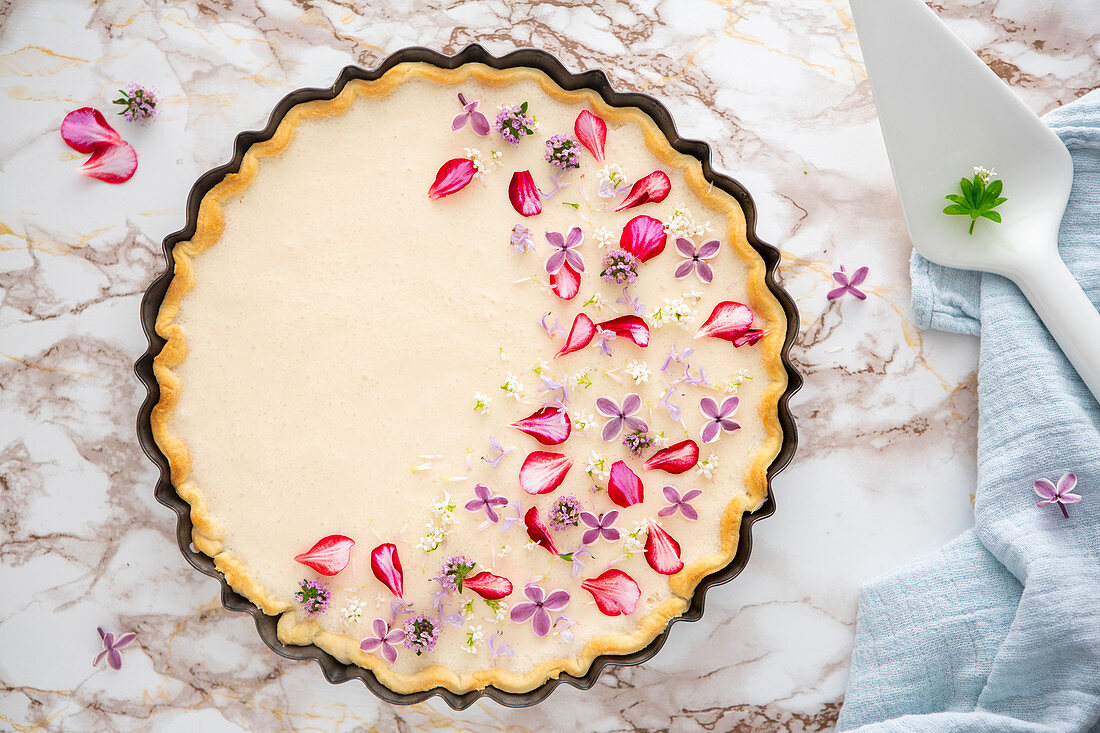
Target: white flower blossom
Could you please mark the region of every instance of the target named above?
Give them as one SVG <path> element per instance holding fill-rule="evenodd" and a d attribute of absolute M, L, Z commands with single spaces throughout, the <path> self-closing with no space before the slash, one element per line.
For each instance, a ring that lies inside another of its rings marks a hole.
<path fill-rule="evenodd" d="M 578 430 L 584 432 L 590 431 L 596 425 L 596 419 L 591 413 L 581 410 L 579 410 L 573 418 L 573 427 Z"/>
<path fill-rule="evenodd" d="M 470 628 L 466 633 L 466 639 L 463 646 L 463 650 L 471 654 L 476 654 L 479 647 L 483 640 L 482 625 L 477 625 Z"/>
<path fill-rule="evenodd" d="M 594 240 L 596 241 L 598 248 L 603 248 L 615 244 L 615 236 L 611 231 L 604 227 L 598 227 L 593 234 Z"/>
<path fill-rule="evenodd" d="M 361 622 L 366 604 L 357 597 L 353 595 L 348 598 L 344 607 L 341 612 L 343 620 L 349 624 Z"/>
<path fill-rule="evenodd" d="M 718 468 L 718 457 L 712 453 L 707 458 L 700 462 L 696 468 L 698 474 L 708 479 L 712 479 Z"/>
<path fill-rule="evenodd" d="M 474 395 L 474 412 L 481 415 L 488 414 L 491 404 L 491 398 L 484 394 L 477 391 Z"/>
<path fill-rule="evenodd" d="M 688 302 L 688 298 L 694 298 L 694 293 L 689 293 L 674 299 L 665 299 L 663 304 L 654 311 L 651 317 L 652 323 L 658 328 L 670 324 L 676 324 L 689 331 L 691 326 L 697 319 L 697 310 Z"/>
<path fill-rule="evenodd" d="M 973 173 L 978 176 L 982 181 L 982 182 L 987 184 L 996 174 L 996 172 L 994 168 L 987 169 L 982 166 L 975 166 L 973 169 Z"/>
<path fill-rule="evenodd" d="M 518 377 L 510 372 L 506 372 L 506 381 L 501 385 L 500 389 L 518 401 L 522 398 L 522 386 Z"/>
<path fill-rule="evenodd" d="M 626 365 L 624 371 L 629 375 L 636 385 L 646 383 L 651 375 L 651 371 L 645 363 L 633 360 Z"/>
<path fill-rule="evenodd" d="M 478 177 L 487 170 L 480 153 L 479 149 L 463 148 L 466 154 L 465 157 L 473 163 L 475 170 L 474 177 Z"/>
<path fill-rule="evenodd" d="M 625 184 L 625 176 L 622 168 L 619 164 L 611 163 L 603 168 L 599 169 L 597 173 L 598 179 L 598 195 L 602 198 L 613 198 L 616 194 L 617 189 Z"/>
<path fill-rule="evenodd" d="M 712 223 L 708 220 L 700 224 L 696 222 L 692 213 L 687 208 L 685 204 L 679 203 L 676 207 L 666 223 L 665 228 L 666 233 L 675 238 L 685 238 L 690 239 L 703 236 L 712 230 Z"/>
<path fill-rule="evenodd" d="M 607 469 L 607 459 L 593 450 L 589 459 L 586 464 L 584 469 L 591 478 L 598 480 L 606 480 L 609 476 Z"/>
<path fill-rule="evenodd" d="M 544 359 L 540 357 L 536 361 L 529 369 L 535 374 L 541 376 L 549 370 L 550 364 Z"/>

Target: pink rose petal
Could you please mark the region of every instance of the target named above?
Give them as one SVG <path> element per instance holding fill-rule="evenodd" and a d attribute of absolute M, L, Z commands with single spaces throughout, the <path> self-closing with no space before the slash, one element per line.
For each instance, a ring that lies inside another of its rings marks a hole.
<path fill-rule="evenodd" d="M 699 455 L 698 445 L 691 439 L 680 442 L 659 451 L 652 456 L 644 463 L 643 468 L 647 470 L 661 470 L 671 474 L 681 474 L 689 470 L 697 464 Z"/>
<path fill-rule="evenodd" d="M 664 225 L 661 221 L 647 215 L 638 215 L 633 218 L 625 225 L 620 238 L 620 247 L 636 257 L 640 262 L 644 262 L 657 256 L 664 250 L 667 238 Z"/>
<path fill-rule="evenodd" d="M 581 587 L 590 593 L 595 601 L 598 608 L 604 615 L 611 616 L 628 615 L 633 613 L 640 598 L 641 591 L 636 581 L 623 571 L 616 569 L 606 571 L 596 578 L 582 580 Z"/>
<path fill-rule="evenodd" d="M 526 513 L 524 519 L 525 524 L 529 538 L 552 553 L 556 555 L 560 553 L 551 535 L 550 530 L 541 517 L 538 511 L 537 507 L 531 507 Z"/>
<path fill-rule="evenodd" d="M 456 158 L 446 161 L 437 172 L 435 180 L 429 190 L 429 198 L 435 200 L 453 194 L 467 186 L 473 179 L 476 172 L 476 168 L 471 160 L 464 158 Z"/>
<path fill-rule="evenodd" d="M 508 187 L 508 193 L 511 204 L 517 212 L 526 217 L 537 215 L 542 212 L 542 207 L 540 194 L 529 171 L 521 171 L 513 174 Z"/>
<path fill-rule="evenodd" d="M 639 477 L 622 461 L 617 461 L 611 466 L 608 490 L 608 498 L 617 505 L 624 508 L 642 502 L 644 498 L 644 487 Z"/>
<path fill-rule="evenodd" d="M 563 347 L 555 356 L 555 358 L 583 349 L 590 344 L 596 331 L 593 321 L 584 313 L 579 313 L 575 318 Z"/>
<path fill-rule="evenodd" d="M 84 153 L 90 153 L 101 147 L 109 148 L 123 143 L 121 136 L 108 124 L 100 112 L 90 107 L 84 107 L 69 113 L 64 119 L 61 126 L 61 135 L 66 143 L 75 150 Z"/>
<path fill-rule="evenodd" d="M 91 157 L 81 166 L 77 170 L 84 175 L 98 179 L 111 184 L 119 184 L 128 181 L 134 174 L 138 166 L 138 157 L 134 148 L 127 143 L 121 141 L 114 145 L 102 145 L 95 148 Z"/>
<path fill-rule="evenodd" d="M 664 575 L 672 575 L 683 569 L 684 564 L 680 559 L 680 544 L 662 528 L 650 519 L 648 523 L 648 532 L 644 552 L 648 564 L 657 572 Z"/>
<path fill-rule="evenodd" d="M 604 147 L 606 138 L 607 128 L 605 121 L 588 110 L 583 110 L 576 118 L 574 126 L 574 133 L 579 142 L 592 153 L 596 160 L 602 162 L 604 158 Z"/>
<path fill-rule="evenodd" d="M 573 464 L 573 459 L 563 454 L 541 451 L 534 451 L 525 459 L 519 473 L 519 482 L 521 487 L 526 493 L 534 495 L 549 493 L 559 487 Z"/>
<path fill-rule="evenodd" d="M 403 572 L 396 546 L 391 543 L 384 543 L 371 550 L 371 566 L 374 576 L 388 587 L 395 596 L 399 598 L 403 597 Z"/>
<path fill-rule="evenodd" d="M 571 422 L 567 413 L 559 407 L 551 406 L 544 406 L 528 417 L 512 423 L 512 427 L 530 435 L 544 445 L 557 445 L 563 443 L 569 436 L 571 432 Z"/>
<path fill-rule="evenodd" d="M 708 318 L 698 331 L 694 338 L 713 337 L 732 341 L 744 335 L 750 330 L 754 317 L 752 310 L 744 304 L 732 301 L 725 301 L 717 304 Z"/>
<path fill-rule="evenodd" d="M 613 331 L 617 337 L 628 339 L 638 346 L 643 348 L 648 346 L 650 338 L 650 329 L 642 318 L 634 315 L 625 315 L 595 325 L 604 330 Z"/>
<path fill-rule="evenodd" d="M 483 598 L 491 600 L 498 600 L 506 597 L 512 593 L 513 587 L 508 579 L 486 571 L 482 571 L 464 580 L 464 587 L 470 589 Z"/>
<path fill-rule="evenodd" d="M 747 345 L 753 345 L 765 336 L 772 332 L 767 329 L 750 329 L 739 336 L 735 337 L 732 342 L 735 347 Z"/>
<path fill-rule="evenodd" d="M 671 184 L 669 177 L 662 171 L 654 171 L 638 181 L 631 188 L 623 202 L 614 210 L 618 212 L 650 202 L 657 203 L 664 200 L 670 192 Z"/>
<path fill-rule="evenodd" d="M 563 266 L 557 273 L 550 275 L 550 284 L 555 294 L 560 298 L 564 300 L 571 300 L 578 294 L 581 277 L 580 273 L 566 262 Z"/>
<path fill-rule="evenodd" d="M 350 561 L 352 547 L 356 544 L 353 540 L 343 535 L 335 534 L 321 539 L 307 552 L 295 556 L 295 560 L 326 576 L 334 576 L 346 568 Z"/>

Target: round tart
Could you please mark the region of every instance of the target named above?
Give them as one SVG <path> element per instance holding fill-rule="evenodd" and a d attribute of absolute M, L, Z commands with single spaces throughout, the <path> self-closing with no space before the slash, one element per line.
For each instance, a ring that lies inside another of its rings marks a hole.
<path fill-rule="evenodd" d="M 194 545 L 210 556 L 233 588 L 278 620 L 278 636 L 285 644 L 315 644 L 342 661 L 361 665 L 398 694 L 430 689 L 527 691 L 564 672 L 583 675 L 597 655 L 639 651 L 687 608 L 699 580 L 729 564 L 737 547 L 741 517 L 766 499 L 766 470 L 782 445 L 777 404 L 788 383 L 780 355 L 787 325 L 780 304 L 765 285 L 765 264 L 747 242 L 745 217 L 735 198 L 707 184 L 697 159 L 675 152 L 651 119 L 637 109 L 609 107 L 594 91 L 565 91 L 540 71 L 466 64 L 452 71 L 410 62 L 373 81 L 352 80 L 333 100 L 302 103 L 288 111 L 272 138 L 249 148 L 238 173 L 228 175 L 201 200 L 195 236 L 173 248 L 175 272 L 156 323 L 167 344 L 153 364 L 162 394 L 150 421 L 178 492 L 191 506 Z"/>

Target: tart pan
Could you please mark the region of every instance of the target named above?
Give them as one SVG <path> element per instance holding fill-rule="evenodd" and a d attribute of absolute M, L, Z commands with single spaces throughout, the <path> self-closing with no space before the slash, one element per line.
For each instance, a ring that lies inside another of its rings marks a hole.
<path fill-rule="evenodd" d="M 592 70 L 577 74 L 569 72 L 555 57 L 541 50 L 521 49 L 497 58 L 475 43 L 451 57 L 422 47 L 405 48 L 394 53 L 373 69 L 346 66 L 330 88 L 303 88 L 287 94 L 276 106 L 263 130 L 242 132 L 235 137 L 233 160 L 200 176 L 188 196 L 186 226 L 163 239 L 166 270 L 146 289 L 139 312 L 149 347 L 135 365 L 136 374 L 148 391 L 138 414 L 137 429 L 140 446 L 161 472 L 154 491 L 156 499 L 177 514 L 177 540 L 182 554 L 194 568 L 220 581 L 222 604 L 229 610 L 252 614 L 261 639 L 276 653 L 291 660 L 316 660 L 329 682 L 336 684 L 358 679 L 379 698 L 393 704 L 415 704 L 437 695 L 454 710 L 465 709 L 484 696 L 508 707 L 527 707 L 546 699 L 560 683 L 583 689 L 591 688 L 607 665 L 633 666 L 651 659 L 664 644 L 675 621 L 696 621 L 702 616 L 706 590 L 734 579 L 744 568 L 751 552 L 751 525 L 776 511 L 770 480 L 790 462 L 797 446 L 796 429 L 788 407 L 789 399 L 803 384 L 788 355 L 799 328 L 798 312 L 791 297 L 777 283 L 774 275 L 781 257 L 778 249 L 760 240 L 755 233 L 756 208 L 747 190 L 737 181 L 712 171 L 708 144 L 679 137 L 667 108 L 646 94 L 615 92 L 602 70 Z M 593 89 L 612 107 L 636 107 L 651 117 L 675 150 L 699 159 L 705 179 L 737 199 L 745 214 L 747 240 L 766 263 L 766 284 L 782 306 L 788 323 L 781 355 L 789 383 L 778 403 L 778 416 L 783 432 L 782 446 L 767 471 L 768 489 L 766 501 L 743 517 L 736 554 L 728 565 L 700 581 L 687 610 L 645 647 L 630 654 L 597 656 L 586 674 L 579 677 L 564 673 L 525 693 L 506 692 L 493 687 L 458 694 L 441 687 L 410 694 L 398 694 L 381 684 L 370 670 L 341 662 L 316 646 L 284 645 L 276 635 L 277 617 L 264 614 L 258 607 L 230 588 L 210 557 L 193 549 L 190 508 L 171 483 L 168 461 L 154 441 L 149 416 L 161 393 L 153 372 L 153 360 L 166 343 L 155 331 L 155 320 L 174 272 L 172 248 L 195 235 L 200 200 L 225 176 L 238 171 L 248 147 L 271 138 L 287 112 L 298 103 L 334 99 L 351 79 L 374 80 L 399 63 L 422 62 L 449 69 L 474 61 L 497 69 L 528 67 L 542 71 L 565 90 Z"/>

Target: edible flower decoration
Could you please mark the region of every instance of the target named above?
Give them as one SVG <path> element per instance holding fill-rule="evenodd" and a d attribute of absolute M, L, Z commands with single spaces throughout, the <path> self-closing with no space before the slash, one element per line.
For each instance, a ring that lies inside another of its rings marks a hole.
<path fill-rule="evenodd" d="M 473 591 L 487 601 L 496 601 L 504 598 L 511 594 L 513 589 L 511 582 L 506 578 L 499 576 L 487 571 L 482 571 L 465 579 L 465 587 Z M 489 607 L 494 607 L 491 603 Z"/>
<path fill-rule="evenodd" d="M 374 635 L 363 640 L 360 645 L 361 650 L 368 653 L 379 651 L 383 659 L 389 663 L 395 662 L 398 657 L 396 645 L 405 639 L 405 631 L 400 628 L 391 628 L 383 618 L 377 618 L 372 621 L 371 629 Z"/>
<path fill-rule="evenodd" d="M 620 239 L 620 247 L 634 256 L 643 263 L 657 256 L 664 250 L 668 236 L 663 223 L 657 219 L 643 214 L 630 219 L 624 227 Z"/>
<path fill-rule="evenodd" d="M 614 332 L 619 337 L 626 338 L 638 346 L 644 348 L 648 346 L 650 337 L 649 327 L 641 317 L 634 315 L 621 316 L 596 324 L 596 328 Z"/>
<path fill-rule="evenodd" d="M 689 470 L 697 464 L 699 456 L 698 446 L 694 441 L 689 439 L 660 450 L 648 459 L 642 467 L 646 470 L 661 470 L 671 474 L 682 474 Z"/>
<path fill-rule="evenodd" d="M 833 278 L 839 286 L 830 291 L 826 296 L 828 300 L 834 300 L 840 298 L 846 294 L 850 294 L 860 300 L 865 300 L 868 296 L 856 287 L 863 283 L 869 273 L 869 268 L 865 266 L 860 267 L 849 277 L 843 265 L 841 265 L 840 270 L 832 273 Z"/>
<path fill-rule="evenodd" d="M 483 136 L 489 135 L 491 128 L 486 116 L 478 110 L 479 102 L 475 100 L 468 103 L 463 94 L 459 92 L 458 99 L 464 110 L 452 119 L 452 130 L 459 131 L 468 123 L 476 135 Z"/>
<path fill-rule="evenodd" d="M 437 579 L 445 590 L 456 590 L 461 593 L 464 580 L 476 568 L 476 563 L 466 556 L 459 555 L 450 557 L 442 563 L 440 575 Z"/>
<path fill-rule="evenodd" d="M 754 315 L 751 309 L 744 304 L 732 301 L 725 301 L 717 304 L 705 323 L 701 326 L 696 334 L 695 338 L 712 337 L 731 341 L 735 347 L 754 344 L 762 338 L 771 332 L 767 329 L 751 329 Z"/>
<path fill-rule="evenodd" d="M 604 159 L 604 148 L 606 139 L 607 127 L 604 120 L 588 110 L 584 110 L 578 114 L 574 124 L 574 132 L 578 141 L 601 163 Z"/>
<path fill-rule="evenodd" d="M 662 171 L 654 171 L 636 182 L 631 188 L 623 202 L 614 210 L 618 212 L 647 203 L 659 203 L 667 197 L 671 189 L 671 183 L 669 177 Z"/>
<path fill-rule="evenodd" d="M 569 592 L 560 589 L 554 590 L 547 594 L 536 584 L 527 584 L 524 589 L 524 593 L 530 601 L 516 604 L 510 611 L 510 620 L 516 623 L 523 623 L 531 619 L 533 630 L 536 636 L 545 637 L 553 627 L 549 612 L 562 610 L 568 605 L 570 598 Z"/>
<path fill-rule="evenodd" d="M 678 490 L 670 485 L 666 485 L 662 491 L 669 505 L 658 511 L 658 517 L 669 517 L 675 515 L 678 511 L 687 519 L 693 521 L 698 520 L 698 513 L 689 503 L 703 493 L 697 489 L 690 490 L 681 496 Z"/>
<path fill-rule="evenodd" d="M 502 107 L 495 121 L 495 126 L 504 140 L 514 145 L 518 143 L 523 136 L 534 134 L 538 125 L 537 121 L 528 114 L 528 104 L 525 100 L 522 104 Z"/>
<path fill-rule="evenodd" d="M 620 531 L 613 526 L 619 515 L 616 509 L 598 516 L 588 511 L 580 513 L 580 520 L 591 529 L 586 530 L 582 536 L 581 540 L 584 545 L 592 544 L 602 538 L 608 541 L 617 541 L 620 537 Z"/>
<path fill-rule="evenodd" d="M 558 406 L 544 406 L 528 417 L 512 423 L 513 427 L 533 437 L 540 443 L 544 445 L 559 445 L 567 440 L 571 432 L 571 424 L 568 414 Z"/>
<path fill-rule="evenodd" d="M 595 336 L 600 353 L 612 357 L 613 353 L 610 343 L 618 338 L 618 334 L 612 330 L 597 327 Z"/>
<path fill-rule="evenodd" d="M 391 543 L 383 543 L 373 549 L 371 555 L 371 565 L 372 571 L 376 578 L 389 588 L 396 598 L 403 598 L 403 572 L 396 546 Z"/>
<path fill-rule="evenodd" d="M 507 498 L 503 496 L 494 496 L 490 488 L 484 484 L 479 483 L 475 485 L 474 489 L 475 497 L 465 504 L 465 510 L 473 512 L 484 511 L 488 520 L 493 523 L 499 522 L 499 516 L 494 507 L 504 507 L 509 503 Z"/>
<path fill-rule="evenodd" d="M 116 671 L 121 668 L 121 655 L 119 650 L 136 639 L 136 633 L 128 633 L 116 638 L 114 634 L 110 632 L 105 632 L 102 627 L 97 627 L 97 631 L 101 638 L 103 648 L 97 655 L 93 663 L 93 667 L 98 665 L 105 657 L 109 666 Z"/>
<path fill-rule="evenodd" d="M 562 531 L 569 528 L 578 526 L 582 509 L 581 501 L 573 495 L 559 497 L 551 507 L 548 513 L 548 519 L 555 530 Z"/>
<path fill-rule="evenodd" d="M 294 597 L 308 617 L 316 616 L 326 610 L 330 601 L 330 592 L 326 586 L 313 580 L 304 579 L 299 582 L 299 590 L 295 592 Z"/>
<path fill-rule="evenodd" d="M 528 494 L 537 495 L 552 492 L 561 485 L 573 464 L 573 459 L 563 454 L 540 451 L 534 451 L 527 456 L 522 465 L 519 474 L 519 482 L 522 489 Z"/>
<path fill-rule="evenodd" d="M 603 261 L 603 268 L 600 274 L 603 281 L 611 284 L 628 285 L 633 284 L 637 277 L 638 258 L 621 248 L 608 252 Z"/>
<path fill-rule="evenodd" d="M 503 633 L 499 631 L 492 635 L 488 641 L 488 646 L 492 659 L 495 660 L 501 657 L 515 657 L 515 651 L 509 646 L 503 642 Z"/>
<path fill-rule="evenodd" d="M 352 539 L 342 535 L 329 535 L 320 540 L 307 552 L 297 555 L 294 559 L 298 562 L 306 565 L 322 575 L 329 576 L 336 575 L 346 568 L 350 561 L 351 550 L 355 543 Z"/>
<path fill-rule="evenodd" d="M 1002 222 L 1001 215 L 995 209 L 1008 200 L 1001 196 L 1003 185 L 1001 180 L 994 180 L 995 170 L 975 166 L 972 179 L 961 178 L 959 187 L 961 195 L 953 193 L 943 197 L 953 203 L 943 209 L 943 214 L 969 216 L 971 220 L 968 234 L 973 234 L 975 224 L 979 218 L 986 218 L 997 223 Z"/>
<path fill-rule="evenodd" d="M 723 431 L 732 432 L 740 428 L 739 424 L 729 418 L 735 413 L 740 400 L 735 396 L 728 397 L 719 405 L 716 400 L 710 397 L 703 397 L 700 402 L 700 412 L 709 419 L 702 428 L 700 434 L 703 441 L 707 443 L 715 442 L 721 435 Z"/>
<path fill-rule="evenodd" d="M 557 296 L 563 300 L 571 300 L 578 294 L 580 283 L 580 272 L 571 267 L 567 261 L 560 271 L 550 276 L 550 283 L 553 291 Z"/>
<path fill-rule="evenodd" d="M 711 267 L 705 260 L 710 259 L 717 255 L 720 248 L 719 240 L 710 240 L 705 242 L 696 249 L 691 241 L 682 237 L 676 239 L 676 247 L 679 253 L 687 259 L 676 268 L 674 275 L 679 280 L 694 272 L 701 282 L 709 284 L 713 279 L 713 271 Z"/>
<path fill-rule="evenodd" d="M 428 193 L 430 200 L 436 200 L 451 195 L 464 188 L 472 181 L 477 172 L 474 162 L 468 158 L 456 158 L 447 161 L 439 169 Z"/>
<path fill-rule="evenodd" d="M 1064 517 L 1068 518 L 1067 505 L 1077 503 L 1083 499 L 1080 495 L 1072 493 L 1077 483 L 1076 474 L 1071 472 L 1063 475 L 1056 484 L 1044 478 L 1039 479 L 1034 482 L 1034 492 L 1043 499 L 1035 506 L 1042 507 L 1058 503 Z"/>
<path fill-rule="evenodd" d="M 546 141 L 547 150 L 545 154 L 545 160 L 553 166 L 564 169 L 579 168 L 579 153 L 580 147 L 576 139 L 568 135 L 556 134 Z"/>
<path fill-rule="evenodd" d="M 513 227 L 510 237 L 510 244 L 519 254 L 524 254 L 528 251 L 534 251 L 534 247 L 530 231 L 523 224 L 518 224 Z"/>
<path fill-rule="evenodd" d="M 567 264 L 577 272 L 583 272 L 585 268 L 583 259 L 577 249 L 583 241 L 583 231 L 578 227 L 572 227 L 565 238 L 560 232 L 552 231 L 547 231 L 545 235 L 548 243 L 555 250 L 548 259 L 546 263 L 546 271 L 551 275 L 556 274 Z"/>
<path fill-rule="evenodd" d="M 502 446 L 498 439 L 493 436 L 489 436 L 489 450 L 487 455 L 481 457 L 487 463 L 495 469 L 499 467 L 499 464 L 503 458 L 513 451 L 515 447 L 507 446 L 509 447 Z"/>
<path fill-rule="evenodd" d="M 634 416 L 641 407 L 642 402 L 639 394 L 631 393 L 624 398 L 621 406 L 609 397 L 599 397 L 596 402 L 596 408 L 602 415 L 611 418 L 604 426 L 601 436 L 604 441 L 611 442 L 621 434 L 624 426 L 631 431 L 648 431 L 648 425 L 640 418 Z"/>
<path fill-rule="evenodd" d="M 123 90 L 119 90 L 120 98 L 113 100 L 113 104 L 120 105 L 122 109 L 117 113 L 128 121 L 143 124 L 153 119 L 156 115 L 158 99 L 155 90 L 135 82 L 130 84 Z"/>
<path fill-rule="evenodd" d="M 657 572 L 664 575 L 673 575 L 683 569 L 684 564 L 680 558 L 681 551 L 679 543 L 653 520 L 649 520 L 647 538 L 644 549 L 645 556 L 648 564 Z"/>
<path fill-rule="evenodd" d="M 644 501 L 644 487 L 641 480 L 624 461 L 616 461 L 612 466 L 609 473 L 608 497 L 614 504 L 625 508 Z"/>
<path fill-rule="evenodd" d="M 528 217 L 540 214 L 542 209 L 541 195 L 529 171 L 514 172 L 510 181 L 508 189 L 509 200 L 516 211 L 523 216 Z"/>
<path fill-rule="evenodd" d="M 601 613 L 608 616 L 628 615 L 633 613 L 642 593 L 637 583 L 629 574 L 617 569 L 610 569 L 595 578 L 582 580 L 581 587 L 592 595 Z"/>
<path fill-rule="evenodd" d="M 137 153 L 106 121 L 100 112 L 90 107 L 84 107 L 68 113 L 61 124 L 61 137 L 70 147 L 82 153 L 91 153 L 91 157 L 76 170 L 83 174 L 111 184 L 123 183 L 132 177 L 138 165 Z"/>
<path fill-rule="evenodd" d="M 623 445 L 629 449 L 632 455 L 639 456 L 647 449 L 651 447 L 655 441 L 654 437 L 646 431 L 631 431 L 622 441 Z"/>
<path fill-rule="evenodd" d="M 693 349 L 688 348 L 681 351 L 677 351 L 674 344 L 660 370 L 667 374 L 671 374 L 670 368 L 673 363 L 689 368 L 690 364 L 690 356 L 694 353 Z"/>
<path fill-rule="evenodd" d="M 416 614 L 404 622 L 404 647 L 412 650 L 419 656 L 425 652 L 430 652 L 434 647 L 439 637 L 439 628 L 436 621 L 422 614 Z"/>
<path fill-rule="evenodd" d="M 538 511 L 538 507 L 531 507 L 524 516 L 524 521 L 529 538 L 537 544 L 555 555 L 561 554 L 555 543 L 549 530 Z"/>
<path fill-rule="evenodd" d="M 580 312 L 575 318 L 561 350 L 556 354 L 555 358 L 583 349 L 590 344 L 597 328 L 589 316 Z"/>

